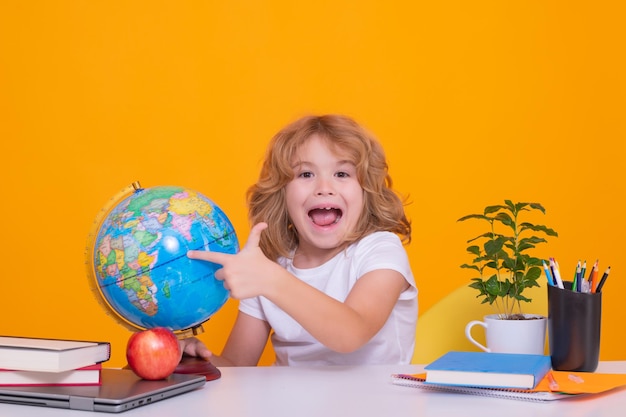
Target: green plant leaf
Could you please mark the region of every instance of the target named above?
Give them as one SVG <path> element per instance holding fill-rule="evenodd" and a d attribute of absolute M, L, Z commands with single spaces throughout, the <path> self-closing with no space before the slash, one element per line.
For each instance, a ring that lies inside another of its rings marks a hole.
<path fill-rule="evenodd" d="M 509 270 L 514 271 L 517 269 L 518 269 L 516 265 L 517 265 L 517 258 L 513 258 L 507 257 L 502 262 L 502 267 Z"/>
<path fill-rule="evenodd" d="M 480 247 L 476 245 L 473 245 L 466 248 L 466 251 L 477 256 L 480 256 Z"/>
<path fill-rule="evenodd" d="M 501 291 L 502 283 L 498 281 L 497 276 L 498 275 L 493 275 L 484 283 L 486 293 L 490 294 L 491 295 L 499 295 Z"/>
<path fill-rule="evenodd" d="M 493 269 L 499 269 L 498 262 L 494 260 L 490 261 L 485 263 L 485 267 Z"/>
<path fill-rule="evenodd" d="M 517 301 L 530 302 L 533 300 L 531 299 L 530 299 L 520 294 L 516 294 L 514 297 Z"/>
<path fill-rule="evenodd" d="M 494 219 L 507 226 L 512 227 L 514 226 L 514 221 L 512 217 L 508 214 L 504 212 L 502 212 L 497 214 L 494 218 Z"/>
<path fill-rule="evenodd" d="M 484 212 L 485 218 L 487 214 L 489 214 L 497 212 L 500 210 L 505 210 L 509 207 L 501 205 L 500 205 L 491 205 L 493 206 L 489 206 L 485 207 Z"/>
<path fill-rule="evenodd" d="M 529 240 L 525 240 L 525 241 L 522 242 L 521 240 L 519 244 L 518 243 L 517 251 L 520 252 L 530 249 L 534 248 L 536 246 L 527 241 Z"/>
<path fill-rule="evenodd" d="M 547 242 L 548 241 L 544 238 L 535 236 L 529 236 L 531 237 L 526 237 L 519 240 L 520 244 L 525 244 L 529 243 L 534 245 Z"/>
<path fill-rule="evenodd" d="M 484 215 L 480 214 L 472 214 L 461 217 L 457 221 L 457 222 L 466 221 L 464 220 L 473 219 L 479 219 L 486 220 L 490 222 L 491 222 L 491 219 L 488 217 Z"/>
<path fill-rule="evenodd" d="M 540 277 L 542 273 L 542 269 L 541 268 L 537 266 L 533 266 L 528 269 L 524 277 L 524 280 L 529 281 L 533 281 L 536 285 L 536 280 Z M 533 286 L 535 285 L 530 285 Z"/>
<path fill-rule="evenodd" d="M 525 222 L 521 224 L 520 225 L 520 230 L 522 231 L 527 230 L 531 230 L 539 232 L 542 232 L 549 236 L 558 236 L 558 233 L 552 229 L 547 227 L 543 225 L 534 225 L 530 223 Z"/>
<path fill-rule="evenodd" d="M 542 259 L 534 257 L 527 257 L 526 261 L 526 265 L 529 266 L 542 266 Z"/>
<path fill-rule="evenodd" d="M 529 204 L 532 209 L 539 210 L 544 214 L 545 214 L 545 210 L 543 206 L 539 203 L 529 203 Z"/>
<path fill-rule="evenodd" d="M 498 237 L 498 238 L 491 240 L 486 241 L 484 244 L 484 250 L 486 254 L 490 257 L 496 254 L 500 251 L 501 251 L 502 247 L 503 246 L 505 241 L 502 237 Z"/>
<path fill-rule="evenodd" d="M 467 243 L 470 243 L 476 240 L 483 238 L 491 239 L 494 237 L 492 233 L 485 233 L 478 236 L 467 241 Z"/>
<path fill-rule="evenodd" d="M 473 278 L 472 280 L 473 282 L 468 287 L 476 289 L 480 292 L 479 296 L 485 294 L 486 292 L 484 282 L 479 278 Z"/>
<path fill-rule="evenodd" d="M 467 269 L 473 269 L 479 272 L 480 272 L 480 268 L 477 266 L 475 265 L 463 264 L 459 267 Z"/>

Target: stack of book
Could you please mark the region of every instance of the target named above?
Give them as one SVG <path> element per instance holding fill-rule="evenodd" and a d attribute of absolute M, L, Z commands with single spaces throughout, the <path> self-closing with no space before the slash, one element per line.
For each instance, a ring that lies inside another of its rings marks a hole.
<path fill-rule="evenodd" d="M 36 386 L 59 385 L 99 385 L 101 381 L 101 374 L 102 364 L 110 359 L 110 342 L 99 342 L 23 337 L 0 336 L 0 386 Z"/>

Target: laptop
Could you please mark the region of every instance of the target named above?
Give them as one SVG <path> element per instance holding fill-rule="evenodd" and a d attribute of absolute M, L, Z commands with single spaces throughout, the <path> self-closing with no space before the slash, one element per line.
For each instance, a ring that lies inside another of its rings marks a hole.
<path fill-rule="evenodd" d="M 200 388 L 207 382 L 205 376 L 193 374 L 172 374 L 167 379 L 152 381 L 140 379 L 130 370 L 122 369 L 102 368 L 101 385 L 97 386 L 86 386 L 0 387 L 0 403 L 6 403 L 72 409 L 78 410 L 117 413 L 149 404 Z"/>

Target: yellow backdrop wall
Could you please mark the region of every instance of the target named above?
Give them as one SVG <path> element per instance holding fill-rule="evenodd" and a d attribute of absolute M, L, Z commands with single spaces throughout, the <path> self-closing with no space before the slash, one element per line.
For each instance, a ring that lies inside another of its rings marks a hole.
<path fill-rule="evenodd" d="M 416 232 L 408 249 L 420 291 L 421 313 L 471 277 L 458 266 L 467 260 L 464 242 L 479 229 L 455 219 L 506 199 L 542 202 L 548 211 L 541 219 L 561 234 L 542 249 L 541 256 L 556 256 L 564 270 L 573 270 L 577 259 L 600 260 L 601 269 L 611 264 L 613 271 L 604 293 L 601 359 L 624 359 L 622 295 L 626 293 L 624 246 L 624 167 L 626 151 L 626 66 L 623 52 L 625 7 L 621 1 L 452 1 L 339 2 L 322 0 L 309 4 L 287 1 L 57 1 L 0 3 L 0 117 L 1 239 L 0 334 L 108 340 L 113 343 L 112 365 L 122 366 L 128 331 L 106 316 L 90 292 L 83 263 L 87 236 L 101 207 L 116 193 L 137 179 L 145 186 L 179 184 L 205 193 L 226 211 L 244 243 L 248 234 L 244 195 L 246 188 L 255 180 L 267 141 L 281 126 L 304 114 L 337 112 L 351 115 L 377 134 L 385 146 L 397 189 L 411 197 L 407 210 Z M 206 324 L 202 339 L 214 350 L 220 351 L 236 313 L 236 303 L 231 301 Z"/>

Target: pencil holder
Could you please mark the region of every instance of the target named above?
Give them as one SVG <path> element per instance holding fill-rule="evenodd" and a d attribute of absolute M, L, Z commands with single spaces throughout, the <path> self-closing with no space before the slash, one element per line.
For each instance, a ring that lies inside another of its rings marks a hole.
<path fill-rule="evenodd" d="M 549 344 L 552 366 L 553 370 L 592 372 L 596 370 L 599 359 L 601 320 L 602 293 L 583 293 L 570 290 L 572 282 L 564 282 L 565 290 L 549 284 L 548 289 L 548 324 Z"/>

